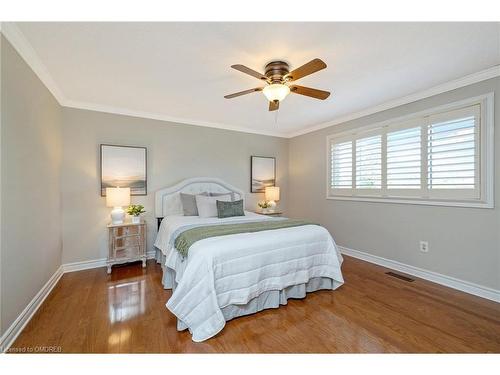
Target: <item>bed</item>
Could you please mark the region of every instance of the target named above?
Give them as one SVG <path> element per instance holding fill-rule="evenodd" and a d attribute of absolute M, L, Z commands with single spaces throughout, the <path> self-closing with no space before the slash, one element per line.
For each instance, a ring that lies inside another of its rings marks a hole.
<path fill-rule="evenodd" d="M 191 178 L 171 187 L 159 190 L 155 195 L 155 212 L 159 224 L 158 233 L 155 241 L 156 259 L 163 269 L 162 281 L 164 288 L 174 291 L 165 306 L 177 317 L 177 327 L 179 331 L 188 329 L 194 342 L 201 342 L 218 334 L 231 319 L 286 304 L 289 298 L 304 298 L 307 293 L 323 289 L 334 290 L 344 284 L 341 270 L 342 258 L 329 232 L 321 226 L 312 224 L 248 233 L 238 233 L 202 239 L 192 244 L 186 256 L 176 249 L 176 238 L 187 230 L 204 226 L 253 225 L 275 225 L 278 219 L 245 211 L 245 215 L 221 219 L 213 217 L 184 216 L 179 193 L 200 194 L 205 192 L 214 194 L 231 193 L 235 200 L 244 199 L 244 192 L 216 178 Z"/>

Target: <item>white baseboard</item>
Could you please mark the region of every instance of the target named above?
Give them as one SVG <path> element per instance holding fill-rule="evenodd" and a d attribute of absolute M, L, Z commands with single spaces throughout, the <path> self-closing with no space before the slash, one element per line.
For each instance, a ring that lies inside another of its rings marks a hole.
<path fill-rule="evenodd" d="M 0 351 L 5 352 L 12 344 L 39 308 L 63 275 L 63 266 L 60 266 L 30 302 L 6 331 L 0 339 Z"/>
<path fill-rule="evenodd" d="M 102 258 L 102 259 L 91 260 L 85 261 L 75 262 L 63 264 L 64 273 L 66 273 L 84 270 L 96 268 L 105 267 L 106 265 L 106 258 Z"/>
<path fill-rule="evenodd" d="M 438 273 L 413 266 L 360 251 L 338 246 L 341 253 L 358 259 L 372 263 L 417 277 L 442 285 L 474 295 L 497 302 L 500 302 L 500 291 L 498 290 L 448 276 Z"/>
<path fill-rule="evenodd" d="M 63 264 L 64 273 L 72 272 L 90 269 L 96 268 L 105 267 L 107 259 L 105 258 L 98 259 L 85 261 L 67 263 Z M 147 259 L 151 259 L 155 258 L 155 251 L 146 253 Z"/>
<path fill-rule="evenodd" d="M 78 271 L 106 266 L 106 258 L 101 259 L 77 262 L 62 264 L 16 319 L 2 336 L 0 339 L 0 352 L 5 352 L 12 344 L 39 308 L 63 275 L 65 273 Z M 155 258 L 155 252 L 153 251 L 147 253 L 147 259 L 151 259 Z"/>

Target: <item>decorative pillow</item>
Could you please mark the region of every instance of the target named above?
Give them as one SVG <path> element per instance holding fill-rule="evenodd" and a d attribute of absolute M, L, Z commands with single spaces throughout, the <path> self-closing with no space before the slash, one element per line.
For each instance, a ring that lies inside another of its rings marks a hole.
<path fill-rule="evenodd" d="M 220 201 L 231 202 L 231 194 L 223 195 L 217 197 L 213 197 L 197 195 L 195 196 L 198 213 L 199 217 L 217 217 L 217 210 L 216 201 Z"/>
<path fill-rule="evenodd" d="M 232 202 L 228 202 L 217 200 L 216 202 L 217 210 L 217 214 L 218 218 L 224 218 L 238 216 L 245 216 L 243 205 L 243 200 L 234 201 Z"/>
<path fill-rule="evenodd" d="M 183 209 L 184 216 L 198 216 L 198 211 L 196 202 L 195 197 L 196 195 L 192 194 L 180 193 L 180 197 Z M 203 192 L 198 195 L 207 196 L 208 196 L 208 192 Z"/>
<path fill-rule="evenodd" d="M 222 196 L 225 195 L 230 194 L 231 196 L 231 201 L 235 201 L 235 193 L 233 192 L 230 192 L 226 193 L 209 193 L 209 196 L 214 197 Z"/>

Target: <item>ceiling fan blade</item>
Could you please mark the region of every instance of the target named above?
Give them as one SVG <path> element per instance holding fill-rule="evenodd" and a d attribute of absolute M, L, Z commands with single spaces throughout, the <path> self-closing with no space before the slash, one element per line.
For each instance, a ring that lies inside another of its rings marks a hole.
<path fill-rule="evenodd" d="M 235 93 L 224 96 L 224 98 L 229 99 L 243 95 L 244 95 L 255 92 L 262 91 L 263 88 L 253 88 L 255 89 L 251 89 Z"/>
<path fill-rule="evenodd" d="M 233 65 L 230 67 L 241 72 L 245 73 L 254 77 L 262 80 L 267 81 L 268 78 L 264 75 L 256 71 L 245 66 L 240 64 L 235 64 L 237 65 Z"/>
<path fill-rule="evenodd" d="M 274 111 L 279 109 L 279 101 L 275 100 L 277 101 L 270 101 L 269 104 L 269 111 Z"/>
<path fill-rule="evenodd" d="M 292 71 L 285 76 L 285 80 L 287 78 L 290 80 L 294 81 L 316 72 L 322 70 L 328 66 L 320 59 L 316 58 L 296 69 Z"/>
<path fill-rule="evenodd" d="M 307 96 L 318 99 L 323 100 L 327 99 L 330 95 L 330 92 L 311 88 L 302 86 L 295 85 L 291 85 L 293 86 L 290 86 L 290 90 L 293 94 L 294 93 Z"/>

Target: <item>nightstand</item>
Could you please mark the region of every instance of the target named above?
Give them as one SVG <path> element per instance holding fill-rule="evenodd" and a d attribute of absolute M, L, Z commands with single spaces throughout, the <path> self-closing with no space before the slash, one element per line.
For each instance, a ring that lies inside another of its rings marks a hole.
<path fill-rule="evenodd" d="M 111 267 L 116 264 L 121 264 L 135 261 L 142 260 L 142 267 L 146 267 L 146 222 L 135 224 L 128 222 L 121 224 L 108 224 L 109 238 L 109 252 L 107 262 L 107 273 L 111 274 Z"/>
<path fill-rule="evenodd" d="M 283 214 L 284 213 L 280 211 L 270 212 L 254 211 L 255 213 L 263 215 L 270 216 L 281 217 Z"/>

